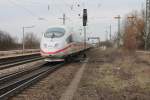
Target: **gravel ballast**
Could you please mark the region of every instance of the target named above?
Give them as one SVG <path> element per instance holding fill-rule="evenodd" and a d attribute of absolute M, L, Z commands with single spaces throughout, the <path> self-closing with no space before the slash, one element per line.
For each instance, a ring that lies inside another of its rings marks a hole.
<path fill-rule="evenodd" d="M 51 74 L 45 78 L 41 80 L 41 81 L 25 90 L 20 94 L 19 94 L 9 100 L 59 100 L 61 96 L 65 91 L 72 80 L 75 74 L 79 68 L 80 64 L 78 64 L 72 63 L 74 64 L 69 64 L 64 66 Z"/>

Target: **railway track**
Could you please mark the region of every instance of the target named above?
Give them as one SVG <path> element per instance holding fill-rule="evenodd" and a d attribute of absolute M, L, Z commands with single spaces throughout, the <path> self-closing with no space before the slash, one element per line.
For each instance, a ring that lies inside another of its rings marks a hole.
<path fill-rule="evenodd" d="M 41 54 L 34 54 L 32 55 L 27 55 L 23 56 L 13 57 L 8 58 L 0 59 L 0 70 L 12 67 L 27 63 L 34 62 L 32 61 L 42 60 L 43 58 L 39 55 Z"/>
<path fill-rule="evenodd" d="M 50 73 L 54 72 L 57 69 L 64 65 L 64 63 L 61 63 L 57 64 L 59 63 L 55 64 L 57 63 L 51 64 L 47 63 L 43 65 L 42 65 L 30 70 L 20 72 L 13 74 L 8 75 L 6 76 L 0 77 L 0 100 L 6 100 L 10 97 L 31 85 L 43 78 Z"/>

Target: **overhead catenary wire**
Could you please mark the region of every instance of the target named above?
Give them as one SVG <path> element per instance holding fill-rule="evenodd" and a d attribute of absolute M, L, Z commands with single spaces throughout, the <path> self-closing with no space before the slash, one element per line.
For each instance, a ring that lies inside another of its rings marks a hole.
<path fill-rule="evenodd" d="M 41 5 L 41 3 L 37 1 L 36 2 L 34 1 L 29 0 L 31 1 L 29 2 L 23 2 L 20 0 L 16 0 L 17 2 L 21 2 L 26 5 L 31 6 L 31 5 L 34 6 Z M 26 1 L 27 0 L 25 0 L 25 1 Z"/>
<path fill-rule="evenodd" d="M 61 9 L 62 8 L 55 9 L 57 8 L 53 8 L 57 6 L 56 2 L 57 3 L 55 0 L 49 0 L 51 1 L 49 5 L 47 2 L 47 7 L 48 5 L 47 9 L 50 13 L 51 11 L 50 16 L 51 16 L 55 17 L 57 19 L 56 17 L 55 14 L 57 11 L 60 12 L 62 12 L 61 16 L 63 13 L 66 13 L 66 16 L 70 19 L 72 19 L 68 16 L 76 15 L 78 15 L 72 18 L 77 18 L 81 17 L 81 12 L 78 12 L 83 8 L 82 5 L 83 7 L 82 3 L 84 3 L 79 0 L 74 0 L 70 3 L 66 2 L 66 0 L 63 0 L 63 5 L 64 3 L 65 8 Z M 36 19 L 41 18 L 41 16 L 38 15 L 34 12 L 27 8 L 22 5 L 20 5 L 19 0 L 15 1 L 17 0 L 6 0 L 8 1 L 13 5 L 16 7 L 18 7 L 25 11 L 32 16 L 38 18 Z M 95 20 L 102 19 L 107 19 L 106 17 L 102 18 L 102 17 L 97 18 L 99 17 L 94 17 Z M 73 11 L 71 8 L 72 6 L 74 9 Z M 47 18 L 42 17 L 43 18 L 45 19 Z M 41 2 L 36 2 L 39 3 Z"/>
<path fill-rule="evenodd" d="M 27 12 L 29 12 L 27 13 L 34 17 L 39 17 L 37 15 L 28 9 L 24 7 L 12 0 L 6 0 L 9 2 L 13 5 L 22 9 Z"/>

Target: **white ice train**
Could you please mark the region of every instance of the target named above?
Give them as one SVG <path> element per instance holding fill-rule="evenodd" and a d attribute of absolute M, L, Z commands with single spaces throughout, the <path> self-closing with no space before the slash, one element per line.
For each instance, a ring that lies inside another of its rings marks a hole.
<path fill-rule="evenodd" d="M 64 61 L 67 57 L 71 55 L 85 50 L 84 46 L 83 37 L 80 36 L 82 35 L 73 31 L 73 28 L 69 28 L 64 26 L 55 26 L 57 27 L 52 27 L 47 29 L 47 31 L 43 34 L 40 46 L 41 52 L 40 50 L 41 56 L 43 56 L 45 59 L 45 61 L 53 62 L 54 61 Z M 86 49 L 90 47 L 88 44 L 86 47 Z"/>

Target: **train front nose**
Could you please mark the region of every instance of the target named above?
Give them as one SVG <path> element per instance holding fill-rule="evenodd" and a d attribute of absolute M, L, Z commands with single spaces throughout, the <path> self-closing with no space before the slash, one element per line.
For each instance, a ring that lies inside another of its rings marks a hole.
<path fill-rule="evenodd" d="M 61 48 L 63 47 L 63 42 L 61 41 L 57 42 L 59 41 L 55 42 L 47 42 L 49 43 L 44 42 L 42 46 L 41 44 L 41 55 L 45 57 L 58 57 L 63 56 L 63 52 L 61 52 Z"/>
<path fill-rule="evenodd" d="M 60 53 L 58 53 L 59 48 L 58 50 L 59 43 L 58 45 L 58 43 L 54 43 L 48 44 L 44 43 L 46 44 L 43 44 L 44 49 L 42 50 L 41 51 L 41 55 L 45 58 L 44 61 L 49 62 L 63 61 L 65 60 L 61 59 L 61 57 Z"/>
<path fill-rule="evenodd" d="M 49 28 L 43 35 L 41 43 L 41 55 L 45 57 L 58 57 L 63 55 L 63 53 L 61 52 L 61 48 L 62 49 L 64 45 L 63 46 L 64 42 L 63 41 L 65 33 L 66 32 L 64 28 L 56 27 L 51 27 L 53 28 Z"/>
<path fill-rule="evenodd" d="M 57 50 L 57 47 L 58 43 L 50 42 L 52 43 L 45 43 L 47 42 L 43 43 L 41 47 L 42 49 L 41 48 L 42 53 L 44 53 L 48 55 L 53 55 L 54 53 L 53 52 Z"/>

